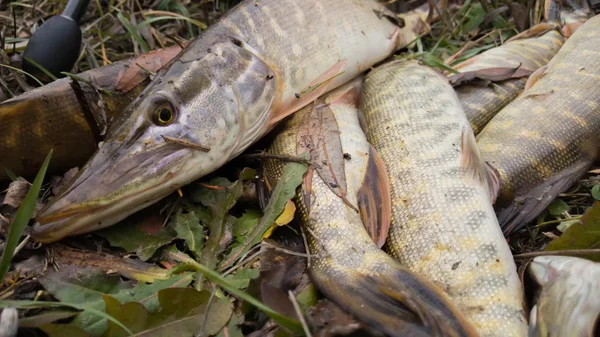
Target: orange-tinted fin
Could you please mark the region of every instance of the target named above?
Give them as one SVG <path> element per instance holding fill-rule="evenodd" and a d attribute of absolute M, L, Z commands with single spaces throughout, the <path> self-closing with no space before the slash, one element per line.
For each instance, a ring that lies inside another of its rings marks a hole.
<path fill-rule="evenodd" d="M 564 24 L 561 31 L 562 31 L 562 35 L 566 38 L 568 38 L 575 33 L 576 30 L 583 25 L 583 22 L 574 22 L 572 23 Z"/>
<path fill-rule="evenodd" d="M 375 149 L 371 145 L 370 150 L 367 171 L 362 185 L 357 194 L 358 206 L 363 224 L 370 236 L 380 249 L 384 244 L 388 235 L 391 221 L 391 203 L 390 186 L 388 174 L 385 164 Z"/>
<path fill-rule="evenodd" d="M 497 214 L 499 223 L 505 236 L 508 236 L 528 223 L 533 220 L 546 209 L 546 208 L 558 195 L 566 190 L 584 174 L 593 162 L 592 157 L 587 157 L 568 168 L 551 177 L 538 186 L 523 194 L 516 196 L 506 208 L 496 207 Z"/>
<path fill-rule="evenodd" d="M 499 192 L 500 186 L 500 178 L 497 171 L 482 160 L 476 142 L 474 134 L 470 126 L 466 125 L 462 130 L 461 149 L 461 167 L 463 168 L 472 175 L 474 179 L 478 179 L 488 190 L 490 196 L 490 200 L 494 203 Z"/>
<path fill-rule="evenodd" d="M 458 73 L 450 76 L 449 81 L 453 86 L 457 86 L 466 82 L 477 80 L 484 80 L 496 82 L 512 78 L 518 78 L 528 76 L 532 74 L 532 71 L 522 68 L 519 63 L 519 66 L 513 67 L 494 67 Z"/>
<path fill-rule="evenodd" d="M 545 72 L 548 67 L 548 65 L 544 65 L 536 70 L 533 74 L 531 74 L 527 81 L 525 85 L 524 91 L 525 91 L 532 87 L 540 78 L 544 76 Z"/>
<path fill-rule="evenodd" d="M 430 282 L 419 277 L 396 262 L 384 260 L 381 264 L 386 264 L 385 272 L 376 276 L 372 276 L 353 269 L 346 269 L 335 271 L 338 276 L 340 272 L 349 274 L 342 276 L 344 281 L 317 273 L 311 273 L 312 279 L 322 293 L 356 318 L 391 337 L 401 337 L 410 336 L 425 337 L 438 336 L 473 337 L 477 336 L 475 330 L 440 290 Z"/>
<path fill-rule="evenodd" d="M 271 126 L 277 123 L 315 100 L 331 89 L 330 84 L 336 77 L 343 73 L 343 70 L 347 62 L 346 58 L 336 63 L 314 80 L 305 88 L 296 94 L 296 97 L 289 106 L 283 107 L 276 112 L 273 112 L 269 122 Z"/>
<path fill-rule="evenodd" d="M 554 30 L 560 30 L 560 26 L 555 23 L 544 22 L 536 25 L 516 35 L 505 41 L 505 43 L 516 40 L 541 36 L 549 31 Z"/>
<path fill-rule="evenodd" d="M 176 45 L 165 48 L 156 50 L 139 56 L 131 62 L 127 70 L 119 75 L 117 82 L 116 89 L 123 92 L 126 92 L 132 89 L 145 80 L 149 75 L 147 71 L 156 72 L 171 61 L 182 49 L 180 46 Z"/>

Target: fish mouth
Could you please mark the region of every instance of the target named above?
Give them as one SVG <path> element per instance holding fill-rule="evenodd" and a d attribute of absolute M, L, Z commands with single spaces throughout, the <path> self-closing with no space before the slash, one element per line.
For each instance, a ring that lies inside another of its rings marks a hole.
<path fill-rule="evenodd" d="M 47 243 L 59 240 L 67 236 L 79 235 L 101 229 L 117 223 L 136 211 L 140 210 L 165 197 L 188 182 L 184 182 L 186 164 L 191 155 L 191 150 L 172 144 L 162 144 L 150 149 L 145 148 L 135 151 L 120 144 L 104 144 L 75 177 L 71 180 L 67 189 L 38 212 L 31 234 L 34 239 L 43 243 Z"/>

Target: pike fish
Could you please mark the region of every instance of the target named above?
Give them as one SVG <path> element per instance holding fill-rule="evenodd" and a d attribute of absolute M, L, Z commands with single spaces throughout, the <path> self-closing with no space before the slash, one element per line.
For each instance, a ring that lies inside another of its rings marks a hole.
<path fill-rule="evenodd" d="M 83 165 L 93 154 L 97 148 L 97 144 L 111 119 L 123 111 L 141 92 L 149 82 L 148 75 L 134 64 L 138 63 L 146 69 L 156 71 L 167 60 L 173 57 L 182 49 L 178 45 L 146 54 L 134 59 L 115 62 L 107 66 L 94 69 L 78 74 L 80 87 L 86 102 L 80 102 L 75 92 L 70 78 L 62 78 L 42 87 L 36 88 L 4 102 L 0 103 L 0 182 L 8 180 L 4 167 L 19 176 L 28 178 L 35 176 L 49 151 L 54 150 L 48 173 L 61 173 L 72 167 Z M 102 93 L 95 90 L 101 89 Z"/>
<path fill-rule="evenodd" d="M 412 273 L 380 249 L 386 238 L 390 220 L 390 200 L 389 183 L 386 168 L 374 148 L 368 143 L 359 123 L 358 100 L 362 78 L 360 77 L 302 109 L 285 122 L 269 149 L 270 153 L 292 156 L 310 153 L 310 160 L 321 166 L 310 166 L 296 197 L 301 223 L 308 239 L 308 250 L 310 254 L 309 272 L 312 280 L 323 293 L 357 318 L 391 336 L 477 336 L 473 329 L 439 289 L 428 281 Z M 281 175 L 283 164 L 278 160 L 269 160 L 264 167 L 267 179 L 273 187 Z"/>
<path fill-rule="evenodd" d="M 565 190 L 586 171 L 596 157 L 599 142 L 598 133 L 600 126 L 600 96 L 597 91 L 600 86 L 600 16 L 595 16 L 579 28 L 567 41 L 546 67 L 540 69 L 530 77 L 527 89 L 517 98 L 498 113 L 478 136 L 477 140 L 483 159 L 495 168 L 500 184 L 500 189 L 496 203 L 500 223 L 506 236 L 538 216 L 557 195 Z"/>
<path fill-rule="evenodd" d="M 400 21 L 405 23 L 403 28 L 398 27 L 383 5 L 371 0 L 303 0 L 246 0 L 236 6 L 189 45 L 162 70 L 110 129 L 105 142 L 71 182 L 70 187 L 38 213 L 32 234 L 39 241 L 48 242 L 110 226 L 175 191 L 179 188 L 215 170 L 239 154 L 268 132 L 281 120 L 325 93 L 347 82 L 416 38 L 427 26 L 424 22 L 428 13 L 420 9 L 405 14 Z"/>
<path fill-rule="evenodd" d="M 538 256 L 528 266 L 529 273 L 541 289 L 537 297 L 537 302 L 530 312 L 530 337 L 560 337 L 564 336 L 583 337 L 591 337 L 598 336 L 600 325 L 600 263 L 574 257 L 560 256 Z"/>
<path fill-rule="evenodd" d="M 384 250 L 413 272 L 432 281 L 447 294 L 460 311 L 473 325 L 480 336 L 488 337 L 525 336 L 527 332 L 522 289 L 511 253 L 499 227 L 492 205 L 491 194 L 497 185 L 479 154 L 473 133 L 456 94 L 445 76 L 415 62 L 391 62 L 378 68 L 366 76 L 363 90 L 361 108 L 365 116 L 366 134 L 369 141 L 381 156 L 388 170 L 391 189 L 392 219 L 390 231 Z"/>
<path fill-rule="evenodd" d="M 478 134 L 483 128 L 495 115 L 499 111 L 518 96 L 523 90 L 530 74 L 548 63 L 564 43 L 564 38 L 557 29 L 552 29 L 539 36 L 513 40 L 502 45 L 488 50 L 453 67 L 459 74 L 449 76 L 451 80 L 455 80 L 466 75 L 479 79 L 485 80 L 489 83 L 469 82 L 458 85 L 455 89 L 474 132 Z M 531 27 L 530 32 L 539 29 L 539 27 Z"/>

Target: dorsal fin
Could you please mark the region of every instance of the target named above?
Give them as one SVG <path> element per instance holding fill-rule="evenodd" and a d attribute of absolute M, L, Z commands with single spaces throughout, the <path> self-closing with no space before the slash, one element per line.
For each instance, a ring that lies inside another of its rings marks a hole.
<path fill-rule="evenodd" d="M 490 200 L 494 203 L 500 190 L 500 185 L 501 181 L 498 172 L 492 167 L 482 160 L 476 142 L 474 134 L 470 126 L 468 124 L 463 127 L 461 138 L 462 147 L 461 152 L 462 156 L 460 166 L 472 174 L 473 178 L 478 179 L 488 190 L 490 196 Z"/>

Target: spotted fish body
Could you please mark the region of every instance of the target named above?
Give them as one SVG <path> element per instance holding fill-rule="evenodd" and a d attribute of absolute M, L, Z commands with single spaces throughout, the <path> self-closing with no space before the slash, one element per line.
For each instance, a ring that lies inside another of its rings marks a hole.
<path fill-rule="evenodd" d="M 443 294 L 429 282 L 413 274 L 380 249 L 371 237 L 381 244 L 385 241 L 385 233 L 368 232 L 370 219 L 378 229 L 389 226 L 389 190 L 386 170 L 378 155 L 367 141 L 360 125 L 357 107 L 358 89 L 362 80 L 360 78 L 309 105 L 291 117 L 282 127 L 269 149 L 270 153 L 292 156 L 311 153 L 311 160 L 325 167 L 321 169 L 310 167 L 295 201 L 308 242 L 308 250 L 311 255 L 309 267 L 310 276 L 321 292 L 359 319 L 370 324 L 391 336 L 476 336 L 472 329 Z M 272 160 L 267 162 L 265 169 L 267 179 L 273 186 L 281 175 L 283 165 L 281 161 Z M 412 311 L 423 312 L 422 318 Z"/>
<path fill-rule="evenodd" d="M 535 218 L 560 193 L 569 188 L 572 183 L 581 176 L 596 157 L 600 124 L 600 96 L 597 91 L 600 84 L 600 17 L 596 15 L 579 28 L 568 40 L 546 67 L 532 76 L 532 86 L 495 116 L 478 136 L 477 140 L 483 159 L 495 168 L 500 178 L 500 192 L 495 206 L 500 210 L 498 217 L 506 235 Z"/>
<path fill-rule="evenodd" d="M 425 26 L 421 24 L 427 12 L 414 12 L 405 16 L 403 29 L 396 26 L 385 13 L 385 7 L 375 1 L 355 0 L 303 0 L 246 0 L 234 8 L 189 45 L 160 73 L 108 132 L 107 139 L 63 194 L 39 212 L 33 234 L 36 239 L 46 242 L 107 227 L 166 196 L 183 186 L 217 169 L 243 151 L 273 128 L 280 120 L 308 104 L 321 95 L 348 81 L 414 39 Z"/>
<path fill-rule="evenodd" d="M 368 75 L 364 85 L 361 108 L 365 115 L 366 133 L 369 141 L 380 154 L 388 169 L 391 187 L 392 221 L 389 236 L 384 249 L 413 272 L 432 281 L 447 294 L 460 311 L 469 319 L 481 336 L 526 336 L 527 328 L 523 307 L 523 294 L 511 253 L 498 225 L 490 198 L 490 191 L 486 166 L 479 156 L 473 134 L 455 92 L 445 78 L 430 68 L 411 62 L 393 62 L 380 67 Z"/>
<path fill-rule="evenodd" d="M 519 95 L 524 90 L 528 75 L 548 63 L 564 43 L 564 38 L 558 30 L 551 30 L 540 36 L 510 41 L 500 46 L 488 50 L 454 67 L 458 71 L 463 73 L 497 68 L 517 68 L 522 71 L 521 77 L 505 79 L 485 84 L 464 83 L 455 88 L 464 110 L 475 134 L 478 134 L 494 115 Z"/>
<path fill-rule="evenodd" d="M 564 336 L 583 337 L 590 337 L 597 336 L 597 332 L 600 327 L 600 263 L 579 258 L 564 256 L 538 256 L 528 265 L 528 270 L 533 279 L 541 288 L 535 306 L 531 309 L 530 322 L 530 337 L 560 337 Z"/>
<path fill-rule="evenodd" d="M 39 88 L 34 89 L 9 100 L 0 103 L 0 182 L 8 180 L 4 167 L 17 175 L 30 178 L 35 176 L 48 153 L 53 149 L 53 155 L 49 167 L 49 173 L 62 173 L 70 168 L 84 164 L 93 154 L 97 146 L 97 142 L 80 103 L 70 84 L 70 78 L 63 78 Z M 102 99 L 105 116 L 104 120 L 91 120 L 98 129 L 106 126 L 106 122 L 124 110 L 127 106 L 143 89 L 149 81 L 143 81 L 133 88 L 126 91 L 116 90 L 119 74 L 127 69 L 131 60 L 114 62 L 108 66 L 83 72 L 78 76 L 93 83 L 95 87 L 111 92 L 111 95 L 103 95 Z M 87 83 L 79 82 L 89 102 L 98 102 L 98 95 Z"/>

